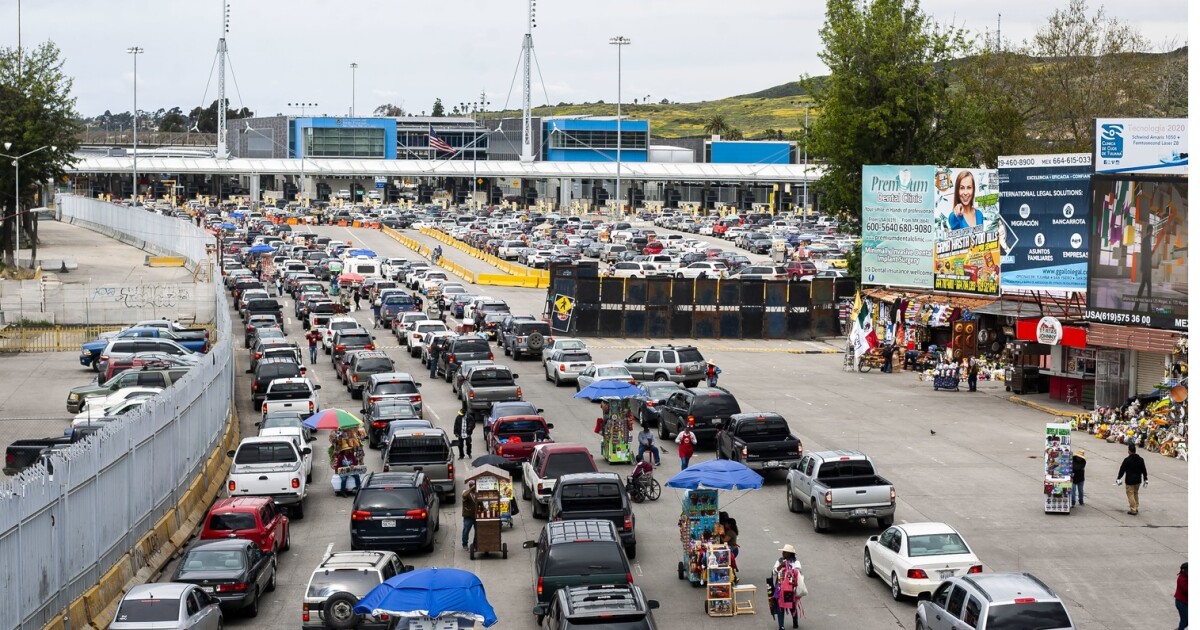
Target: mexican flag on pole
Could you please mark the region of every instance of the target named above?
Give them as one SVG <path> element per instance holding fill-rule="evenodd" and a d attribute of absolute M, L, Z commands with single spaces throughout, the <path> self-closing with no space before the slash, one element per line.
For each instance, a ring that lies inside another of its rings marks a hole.
<path fill-rule="evenodd" d="M 855 302 L 851 313 L 852 324 L 850 338 L 854 351 L 856 360 L 879 345 L 878 339 L 871 322 L 871 308 L 869 303 L 863 301 L 860 292 L 856 294 Z"/>

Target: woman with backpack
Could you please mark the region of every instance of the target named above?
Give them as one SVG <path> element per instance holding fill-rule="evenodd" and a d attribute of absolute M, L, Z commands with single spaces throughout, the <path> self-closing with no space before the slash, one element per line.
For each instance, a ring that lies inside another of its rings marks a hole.
<path fill-rule="evenodd" d="M 781 556 L 776 562 L 768 579 L 770 609 L 778 624 L 778 630 L 784 630 L 784 618 L 789 612 L 793 620 L 792 628 L 798 628 L 798 620 L 805 616 L 801 600 L 808 593 L 801 570 L 801 566 L 796 557 L 796 551 L 792 544 L 785 544 L 780 550 Z"/>

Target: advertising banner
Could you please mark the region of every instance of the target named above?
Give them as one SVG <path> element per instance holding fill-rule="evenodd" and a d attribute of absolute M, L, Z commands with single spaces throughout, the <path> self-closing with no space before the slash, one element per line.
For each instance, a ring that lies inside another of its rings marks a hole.
<path fill-rule="evenodd" d="M 862 172 L 862 278 L 864 284 L 931 289 L 934 284 L 933 269 L 934 226 L 933 217 L 935 198 L 934 182 L 935 168 L 931 166 L 864 166 Z"/>
<path fill-rule="evenodd" d="M 1088 283 L 1087 319 L 1097 322 L 1134 325 L 1187 331 L 1187 310 L 1187 178 L 1159 178 L 1131 175 L 1093 176 L 1091 187 L 1091 232 Z"/>
<path fill-rule="evenodd" d="M 1144 118 L 1098 118 L 1095 122 L 1095 170 L 1096 174 L 1132 172 L 1148 174 L 1187 174 L 1188 158 L 1187 136 L 1188 132 L 1188 119 Z"/>
<path fill-rule="evenodd" d="M 938 168 L 934 176 L 934 186 L 938 194 L 934 210 L 934 289 L 985 295 L 998 295 L 1000 283 L 1000 244 L 1001 222 L 999 209 L 998 174 L 996 170 Z"/>
<path fill-rule="evenodd" d="M 1092 164 L 1091 154 L 1066 154 L 1062 155 L 1012 156 L 999 157 L 1000 225 L 999 241 L 1003 279 L 1001 288 L 1005 293 L 1021 291 L 1082 292 L 1087 290 L 1089 192 Z"/>

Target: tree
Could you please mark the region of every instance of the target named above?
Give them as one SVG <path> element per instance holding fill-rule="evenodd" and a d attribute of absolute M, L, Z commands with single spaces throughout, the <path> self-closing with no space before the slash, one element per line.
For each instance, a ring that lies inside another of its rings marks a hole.
<path fill-rule="evenodd" d="M 388 103 L 389 104 L 382 104 L 374 109 L 374 113 L 376 116 L 389 117 L 402 117 L 406 115 L 405 110 L 400 106 Z"/>
<path fill-rule="evenodd" d="M 183 115 L 182 110 L 178 107 L 173 107 L 161 116 L 158 126 L 159 131 L 164 132 L 183 132 L 187 131 L 188 125 L 188 119 Z"/>
<path fill-rule="evenodd" d="M 831 72 L 822 84 L 805 78 L 805 87 L 811 90 L 821 113 L 810 131 L 810 152 L 826 162 L 826 169 L 819 185 L 824 192 L 825 206 L 846 223 L 856 226 L 861 216 L 861 168 L 870 164 L 970 164 L 972 128 L 964 125 L 960 117 L 950 115 L 958 98 L 950 89 L 950 62 L 968 49 L 962 32 L 952 27 L 936 27 L 920 9 L 918 0 L 871 0 L 867 5 L 858 0 L 827 0 L 826 22 L 819 32 L 825 47 L 819 56 Z"/>
<path fill-rule="evenodd" d="M 13 144 L 6 153 L 16 156 L 30 153 L 20 160 L 20 188 L 14 201 L 15 168 L 0 168 L 0 199 L 5 207 L 0 238 L 6 262 L 12 264 L 14 247 L 12 236 L 14 222 L 18 217 L 32 249 L 31 262 L 36 259 L 37 225 L 27 210 L 36 203 L 44 204 L 45 200 L 38 198 L 39 188 L 43 183 L 64 177 L 66 167 L 74 162 L 73 153 L 78 147 L 78 137 L 84 128 L 75 109 L 76 100 L 71 96 L 73 80 L 62 72 L 63 62 L 58 48 L 50 41 L 33 48 L 24 48 L 21 73 L 17 71 L 17 51 L 13 48 L 0 48 L 0 139 Z M 35 151 L 41 147 L 55 148 Z"/>
<path fill-rule="evenodd" d="M 196 107 L 189 114 L 188 118 L 201 133 L 217 133 L 217 113 L 218 101 L 214 100 L 207 108 Z M 226 99 L 226 116 L 228 120 L 253 117 L 254 113 L 249 109 L 244 107 L 239 110 L 229 109 L 228 104 L 228 99 Z"/>
<path fill-rule="evenodd" d="M 444 107 L 440 98 L 440 97 L 435 99 L 432 110 L 431 115 L 433 117 L 445 117 L 445 112 Z"/>
<path fill-rule="evenodd" d="M 724 115 L 717 113 L 709 117 L 704 124 L 704 129 L 707 134 L 714 135 L 722 134 L 729 130 L 730 128 Z"/>
<path fill-rule="evenodd" d="M 739 128 L 735 127 L 728 127 L 724 135 L 725 139 L 733 141 L 742 140 L 744 136 L 743 132 Z"/>

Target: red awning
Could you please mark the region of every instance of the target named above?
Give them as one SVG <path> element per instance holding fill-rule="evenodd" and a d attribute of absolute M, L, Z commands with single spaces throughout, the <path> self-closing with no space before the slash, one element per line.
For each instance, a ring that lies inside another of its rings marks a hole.
<path fill-rule="evenodd" d="M 1087 347 L 1087 328 L 1073 326 L 1062 326 L 1062 337 L 1057 345 L 1081 348 Z M 1037 329 L 1040 318 L 1019 318 L 1016 323 L 1017 340 L 1038 342 Z"/>

